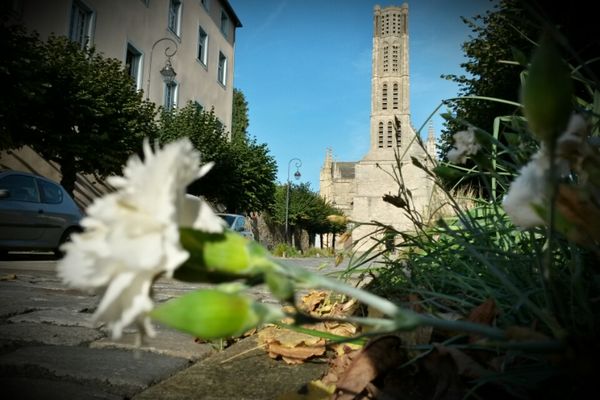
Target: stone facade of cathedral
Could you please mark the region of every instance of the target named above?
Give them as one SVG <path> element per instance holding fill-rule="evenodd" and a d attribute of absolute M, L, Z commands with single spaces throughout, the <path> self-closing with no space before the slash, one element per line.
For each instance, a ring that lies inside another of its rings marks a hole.
<path fill-rule="evenodd" d="M 426 212 L 428 207 L 433 185 L 425 172 L 412 164 L 411 156 L 417 159 L 426 166 L 435 153 L 435 140 L 432 127 L 424 145 L 411 124 L 409 94 L 409 59 L 408 6 L 405 2 L 402 6 L 374 7 L 370 133 L 370 147 L 367 153 L 359 162 L 334 161 L 331 149 L 327 150 L 325 161 L 320 174 L 320 195 L 339 208 L 354 221 L 367 223 L 374 221 L 393 226 L 399 230 L 410 230 L 413 226 L 400 209 L 382 200 L 385 194 L 398 195 L 399 185 L 395 176 L 399 176 L 396 154 L 400 161 L 402 184 L 411 192 L 416 210 Z M 358 250 L 369 248 L 375 243 L 368 238 L 373 236 L 374 226 L 362 225 L 353 229 L 352 238 Z M 356 242 L 364 236 L 368 239 Z"/>

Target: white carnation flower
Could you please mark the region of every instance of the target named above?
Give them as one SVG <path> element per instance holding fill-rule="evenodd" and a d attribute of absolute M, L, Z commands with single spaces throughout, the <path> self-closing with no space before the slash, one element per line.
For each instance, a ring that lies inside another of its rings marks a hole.
<path fill-rule="evenodd" d="M 454 147 L 446 154 L 449 161 L 455 164 L 464 164 L 468 156 L 476 154 L 480 150 L 481 146 L 477 141 L 475 135 L 475 131 L 473 127 L 469 127 L 467 131 L 459 131 L 453 135 Z"/>
<path fill-rule="evenodd" d="M 532 158 L 529 163 L 522 168 L 519 175 L 511 184 L 508 192 L 504 198 L 502 204 L 505 211 L 515 225 L 524 228 L 528 228 L 544 224 L 544 221 L 534 209 L 534 205 L 544 205 L 548 188 L 549 170 L 550 162 L 546 151 L 543 146 Z"/>
<path fill-rule="evenodd" d="M 210 232 L 222 232 L 224 228 L 223 222 L 202 199 L 185 194 L 186 186 L 210 170 L 212 163 L 200 167 L 200 156 L 187 138 L 168 144 L 154 153 L 148 142 L 144 142 L 144 161 L 136 156 L 130 158 L 125 168 L 123 177 L 112 177 L 108 180 L 117 190 L 95 200 L 87 211 L 87 215 L 82 221 L 84 233 L 73 235 L 72 241 L 62 246 L 67 255 L 58 263 L 58 274 L 67 285 L 83 289 L 93 289 L 106 286 L 106 291 L 93 317 L 95 321 L 106 322 L 114 338 L 119 338 L 124 328 L 135 322 L 142 332 L 152 336 L 153 332 L 148 314 L 153 308 L 150 291 L 153 280 L 163 273 L 169 277 L 190 255 L 181 246 L 179 238 L 179 226 L 186 226 Z"/>

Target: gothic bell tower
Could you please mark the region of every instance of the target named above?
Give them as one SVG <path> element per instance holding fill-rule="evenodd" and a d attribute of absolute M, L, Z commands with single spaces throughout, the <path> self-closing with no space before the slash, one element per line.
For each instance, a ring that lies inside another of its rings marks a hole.
<path fill-rule="evenodd" d="M 435 136 L 431 125 L 429 132 L 429 139 L 425 147 L 411 124 L 409 94 L 409 69 L 408 6 L 406 3 L 400 6 L 374 7 L 370 132 L 370 147 L 365 156 L 358 162 L 339 162 L 334 160 L 328 151 L 321 174 L 321 193 L 327 200 L 332 202 L 354 221 L 361 222 L 377 221 L 393 227 L 399 231 L 415 229 L 413 223 L 397 206 L 383 200 L 386 195 L 397 195 L 401 187 L 411 191 L 412 207 L 425 216 L 429 215 L 429 204 L 432 197 L 433 184 L 426 172 L 412 164 L 412 160 L 417 159 L 425 166 L 435 151 Z M 352 238 L 358 251 L 366 250 L 375 244 L 371 239 L 381 241 L 382 237 L 378 227 L 367 224 L 359 224 L 352 229 Z"/>
<path fill-rule="evenodd" d="M 402 148 L 404 143 L 409 140 L 412 129 L 410 120 L 409 85 L 408 13 L 408 6 L 405 2 L 402 6 L 391 6 L 383 8 L 377 5 L 374 9 L 373 47 L 372 60 L 372 80 L 370 130 L 370 149 L 364 160 L 394 160 L 394 150 Z"/>

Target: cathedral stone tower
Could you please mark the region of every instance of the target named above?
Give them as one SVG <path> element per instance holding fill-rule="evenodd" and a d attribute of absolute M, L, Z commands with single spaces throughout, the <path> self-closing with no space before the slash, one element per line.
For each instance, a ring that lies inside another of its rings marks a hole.
<path fill-rule="evenodd" d="M 370 149 L 365 159 L 382 160 L 393 160 L 395 150 L 401 147 L 403 142 L 411 137 L 402 138 L 410 125 L 408 28 L 408 4 L 398 7 L 389 7 L 382 9 L 376 5 L 374 11 L 374 26 L 372 64 L 371 113 L 370 136 Z"/>
<path fill-rule="evenodd" d="M 344 211 L 353 221 L 362 222 L 376 221 L 393 226 L 400 231 L 413 228 L 401 209 L 383 201 L 384 194 L 398 195 L 399 183 L 395 177 L 401 177 L 401 183 L 412 193 L 415 209 L 426 213 L 433 185 L 424 172 L 412 164 L 411 157 L 415 157 L 425 165 L 434 154 L 430 152 L 435 148 L 433 131 L 431 126 L 426 146 L 416 134 L 411 122 L 409 94 L 410 90 L 409 69 L 408 4 L 382 8 L 378 5 L 374 8 L 370 134 L 370 147 L 363 159 L 357 162 L 336 162 L 329 148 L 320 176 L 320 192 L 323 197 Z M 353 239 L 372 236 L 373 227 L 361 226 L 353 230 Z M 358 244 L 358 249 L 366 249 L 374 243 L 367 240 Z"/>

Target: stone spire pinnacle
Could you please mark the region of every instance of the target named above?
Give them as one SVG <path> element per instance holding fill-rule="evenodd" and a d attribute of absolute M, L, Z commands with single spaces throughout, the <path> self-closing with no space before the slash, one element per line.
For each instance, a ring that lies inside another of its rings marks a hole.
<path fill-rule="evenodd" d="M 326 152 L 326 154 L 324 166 L 327 167 L 331 166 L 333 160 L 332 149 L 331 147 L 327 147 Z"/>
<path fill-rule="evenodd" d="M 426 149 L 430 156 L 435 159 L 436 157 L 436 140 L 434 127 L 433 123 L 433 119 L 429 121 L 428 130 L 428 135 L 426 145 Z"/>

